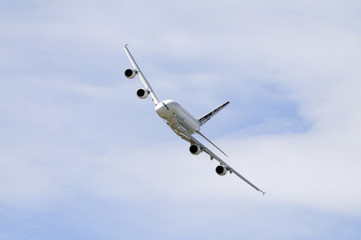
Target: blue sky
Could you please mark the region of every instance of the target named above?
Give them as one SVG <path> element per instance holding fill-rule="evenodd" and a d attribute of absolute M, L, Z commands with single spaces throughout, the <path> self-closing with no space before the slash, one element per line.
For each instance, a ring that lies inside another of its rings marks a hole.
<path fill-rule="evenodd" d="M 361 114 L 360 90 L 361 34 L 360 3 L 356 1 L 187 1 L 0 1 L 0 239 L 220 239 L 359 239 L 361 234 L 361 150 L 359 146 Z M 121 47 L 128 42 L 129 47 L 160 99 L 175 99 L 198 118 L 228 100 L 232 103 L 201 130 L 228 154 L 227 162 L 268 193 L 263 197 L 235 176 L 218 177 L 214 172 L 216 165 L 204 154 L 195 157 L 188 152 L 188 144 L 176 136 L 156 115 L 152 101 L 138 99 L 134 93 L 141 85 L 139 79 L 127 80 L 122 72 L 131 65 Z"/>

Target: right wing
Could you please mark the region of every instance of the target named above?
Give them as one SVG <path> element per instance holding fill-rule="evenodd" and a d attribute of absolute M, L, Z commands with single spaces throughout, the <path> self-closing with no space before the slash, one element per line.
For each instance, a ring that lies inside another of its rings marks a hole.
<path fill-rule="evenodd" d="M 153 101 L 155 104 L 156 106 L 159 102 L 159 101 L 154 92 L 152 88 L 141 71 L 134 59 L 127 47 L 128 44 L 127 44 L 123 47 L 129 60 L 130 60 L 131 64 L 139 77 L 141 80 L 144 86 L 151 96 Z"/>
<path fill-rule="evenodd" d="M 171 126 L 172 130 L 183 139 L 187 141 L 191 144 L 196 144 L 205 152 L 210 156 L 211 160 L 215 159 L 231 173 L 233 173 L 243 180 L 255 189 L 263 194 L 267 193 L 261 190 L 248 180 L 235 170 L 229 165 L 221 159 L 205 146 L 195 138 L 191 135 L 181 126 L 177 124 Z"/>

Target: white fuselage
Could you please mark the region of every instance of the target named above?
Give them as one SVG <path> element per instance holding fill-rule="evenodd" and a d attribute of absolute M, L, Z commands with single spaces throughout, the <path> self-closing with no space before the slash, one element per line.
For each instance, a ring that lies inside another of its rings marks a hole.
<path fill-rule="evenodd" d="M 176 102 L 172 100 L 166 100 L 161 102 L 160 102 L 156 105 L 155 110 L 160 117 L 166 121 L 168 125 L 172 128 L 175 124 L 179 124 L 180 125 L 184 128 L 191 134 L 200 130 L 200 125 L 199 121 L 179 104 Z"/>

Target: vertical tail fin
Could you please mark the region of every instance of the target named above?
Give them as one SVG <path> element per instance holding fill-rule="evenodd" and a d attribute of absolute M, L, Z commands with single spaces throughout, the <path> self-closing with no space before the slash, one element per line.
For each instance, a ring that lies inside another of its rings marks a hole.
<path fill-rule="evenodd" d="M 199 119 L 198 122 L 199 120 L 200 125 L 202 125 L 212 118 L 215 115 L 226 106 L 230 103 L 228 100 L 227 102 L 213 110 Z"/>

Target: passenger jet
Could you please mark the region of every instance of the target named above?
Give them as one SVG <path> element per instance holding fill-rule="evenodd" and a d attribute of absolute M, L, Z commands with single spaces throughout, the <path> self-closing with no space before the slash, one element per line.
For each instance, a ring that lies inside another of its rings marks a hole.
<path fill-rule="evenodd" d="M 198 134 L 210 143 L 226 156 L 227 156 L 224 152 L 200 132 L 200 127 L 204 124 L 230 103 L 228 101 L 202 117 L 198 119 L 191 114 L 178 103 L 172 100 L 159 101 L 155 93 L 138 66 L 126 45 L 123 47 L 126 54 L 130 61 L 133 68 L 131 69 L 126 69 L 124 73 L 128 79 L 133 79 L 137 74 L 144 86 L 144 89 L 137 89 L 137 95 L 140 99 L 144 99 L 149 95 L 150 95 L 155 105 L 155 110 L 156 112 L 178 136 L 190 143 L 189 151 L 194 155 L 197 155 L 203 151 L 209 155 L 211 160 L 216 159 L 219 163 L 215 170 L 218 175 L 223 176 L 228 172 L 236 175 L 258 191 L 264 194 L 266 193 L 261 190 L 240 174 L 224 161 L 215 154 L 208 148 L 191 135 L 195 133 Z"/>

